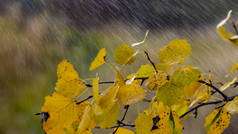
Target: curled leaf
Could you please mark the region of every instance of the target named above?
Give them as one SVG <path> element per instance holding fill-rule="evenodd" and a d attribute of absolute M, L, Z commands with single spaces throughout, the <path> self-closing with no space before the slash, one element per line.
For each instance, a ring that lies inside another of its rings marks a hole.
<path fill-rule="evenodd" d="M 238 36 L 234 34 L 230 33 L 227 32 L 224 26 L 230 19 L 232 11 L 230 10 L 228 13 L 226 18 L 220 22 L 217 26 L 217 31 L 221 38 L 225 41 L 226 41 L 231 44 L 238 46 L 238 38 L 237 38 Z"/>
<path fill-rule="evenodd" d="M 96 57 L 91 64 L 89 70 L 91 71 L 97 68 L 106 63 L 105 61 L 106 53 L 106 49 L 104 48 L 102 48 L 98 53 Z"/>

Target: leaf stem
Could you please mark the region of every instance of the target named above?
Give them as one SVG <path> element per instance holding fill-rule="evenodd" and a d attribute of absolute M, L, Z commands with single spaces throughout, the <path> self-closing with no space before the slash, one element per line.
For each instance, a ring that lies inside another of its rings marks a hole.
<path fill-rule="evenodd" d="M 157 74 L 158 72 L 158 71 L 154 63 L 149 56 L 149 55 L 145 50 L 144 53 L 145 53 L 147 58 L 151 64 L 154 68 L 156 72 Z"/>

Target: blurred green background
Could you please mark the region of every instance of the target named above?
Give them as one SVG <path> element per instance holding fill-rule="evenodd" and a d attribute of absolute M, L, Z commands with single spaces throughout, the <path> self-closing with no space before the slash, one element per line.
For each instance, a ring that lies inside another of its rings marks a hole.
<path fill-rule="evenodd" d="M 114 63 L 113 58 L 113 51 L 116 46 L 120 44 L 130 44 L 142 40 L 147 28 L 151 30 L 147 40 L 150 55 L 154 61 L 158 63 L 157 52 L 170 41 L 176 38 L 185 39 L 192 45 L 192 54 L 189 60 L 184 64 L 191 64 L 198 67 L 201 71 L 206 72 L 210 71 L 223 81 L 229 80 L 237 74 L 228 77 L 224 77 L 228 72 L 233 63 L 238 61 L 238 48 L 223 41 L 219 38 L 216 32 L 216 24 L 225 17 L 228 8 L 234 9 L 234 21 L 238 17 L 237 5 L 226 5 L 222 14 L 218 5 L 213 12 L 205 14 L 207 15 L 211 14 L 215 19 L 206 24 L 198 20 L 200 27 L 195 27 L 196 24 L 171 27 L 168 26 L 164 29 L 158 29 L 151 27 L 140 27 L 118 21 L 107 23 L 103 28 L 93 26 L 88 29 L 83 28 L 83 24 L 79 25 L 72 23 L 72 18 L 65 12 L 57 10 L 49 5 L 43 8 L 44 0 L 37 0 L 27 1 L 21 0 L 17 2 L 13 0 L 1 0 L 0 5 L 0 67 L 0 134 L 43 134 L 40 122 L 40 117 L 33 114 L 39 112 L 44 101 L 44 97 L 54 91 L 56 80 L 56 74 L 57 64 L 64 59 L 68 59 L 75 67 L 78 72 L 80 77 L 84 79 L 95 77 L 95 72 L 89 72 L 88 70 L 90 63 L 94 58 L 100 48 L 106 47 L 109 53 L 108 60 Z M 189 121 L 185 122 L 185 133 L 203 133 L 203 120 L 198 121 L 191 119 L 194 124 L 189 123 Z M 142 56 L 139 56 L 135 63 L 125 69 L 127 73 L 135 72 L 141 64 L 149 64 Z M 103 67 L 95 71 L 99 72 L 102 80 L 112 80 L 111 72 L 103 71 L 109 67 Z M 133 111 L 128 115 L 130 121 L 136 118 L 137 113 L 147 106 L 141 105 L 135 105 Z M 227 133 L 235 132 L 238 128 L 231 125 Z M 193 132 L 192 129 L 196 129 L 199 131 Z M 230 4 L 235 1 L 229 0 Z M 226 93 L 233 94 L 235 91 Z M 235 122 L 237 117 L 232 120 Z M 25 7 L 31 7 L 30 10 Z"/>

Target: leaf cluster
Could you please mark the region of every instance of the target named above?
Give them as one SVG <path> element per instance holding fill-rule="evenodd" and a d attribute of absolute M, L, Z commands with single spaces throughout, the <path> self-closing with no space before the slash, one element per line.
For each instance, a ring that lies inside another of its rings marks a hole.
<path fill-rule="evenodd" d="M 192 116 L 196 117 L 198 108 L 208 105 L 220 104 L 211 114 L 206 117 L 204 126 L 207 134 L 220 134 L 229 126 L 231 114 L 238 113 L 238 95 L 227 96 L 224 92 L 228 87 L 237 85 L 236 78 L 231 81 L 224 84 L 218 88 L 212 84 L 212 74 L 202 74 L 197 67 L 189 65 L 182 65 L 189 57 L 191 53 L 191 45 L 185 40 L 175 39 L 161 49 L 158 53 L 158 58 L 156 62 L 152 61 L 146 49 L 146 44 L 145 40 L 149 32 L 147 32 L 143 41 L 129 45 L 119 45 L 114 52 L 114 57 L 116 64 L 107 62 L 106 48 L 102 48 L 91 64 L 89 70 L 92 71 L 105 64 L 110 66 L 114 65 L 115 81 L 103 81 L 96 73 L 95 78 L 82 80 L 71 63 L 65 60 L 59 63 L 57 71 L 58 80 L 53 94 L 45 97 L 45 101 L 40 114 L 43 115 L 42 124 L 44 131 L 48 134 L 88 134 L 92 133 L 92 129 L 113 129 L 112 134 L 181 134 L 183 131 L 182 121 Z M 142 102 L 143 101 L 149 102 L 148 108 L 138 115 L 137 119 L 132 123 L 126 123 L 124 121 L 131 105 Z M 123 74 L 123 67 L 134 63 L 138 54 L 143 55 L 149 64 L 142 65 L 134 74 Z M 230 17 L 231 12 L 229 12 L 227 18 L 220 23 L 217 27 L 218 33 L 227 41 L 236 45 L 235 39 L 237 35 L 233 35 L 226 33 L 223 27 Z M 146 98 L 146 92 L 149 90 L 157 94 L 151 98 Z M 122 118 L 118 119 L 120 107 L 124 107 L 125 112 Z M 101 89 L 101 84 L 108 84 L 112 85 L 106 89 Z M 236 63 L 230 71 L 231 73 L 238 68 Z M 81 100 L 81 96 L 87 93 L 90 95 L 86 98 Z M 130 127 L 134 128 L 135 132 L 123 127 Z M 221 97 L 213 97 L 217 93 Z M 143 48 L 137 48 L 139 44 Z"/>

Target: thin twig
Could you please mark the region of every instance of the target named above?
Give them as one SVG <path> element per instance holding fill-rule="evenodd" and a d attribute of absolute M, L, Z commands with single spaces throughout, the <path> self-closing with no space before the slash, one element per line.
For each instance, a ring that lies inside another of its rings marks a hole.
<path fill-rule="evenodd" d="M 80 104 L 83 103 L 83 102 L 88 100 L 92 98 L 94 96 L 90 95 L 92 96 L 89 96 L 81 101 L 76 103 L 76 104 Z"/>
<path fill-rule="evenodd" d="M 150 58 L 148 53 L 145 51 L 143 52 L 146 54 L 147 58 L 154 68 L 156 72 L 157 74 L 158 72 L 158 71 L 154 63 Z"/>
<path fill-rule="evenodd" d="M 223 100 L 218 100 L 220 101 L 215 101 L 204 103 L 202 103 L 192 108 L 186 112 L 182 115 L 179 117 L 182 118 L 191 112 L 198 109 L 198 108 L 206 105 L 217 104 L 223 102 Z"/>
<path fill-rule="evenodd" d="M 118 125 L 115 130 L 114 130 L 112 134 L 115 134 L 119 128 L 120 126 L 121 128 L 121 124 L 125 124 L 123 122 L 129 109 L 129 105 L 126 105 L 125 108 L 126 110 L 121 120 L 119 122 L 118 120 Z"/>
<path fill-rule="evenodd" d="M 116 82 L 112 81 L 101 81 L 103 82 L 99 82 L 99 84 L 113 84 Z M 136 80 L 140 80 L 144 81 L 148 79 L 148 77 L 138 77 L 134 79 Z M 87 83 L 86 82 L 85 86 L 90 87 L 92 87 L 92 85 Z M 123 80 L 126 81 L 130 79 L 128 79 Z"/>

